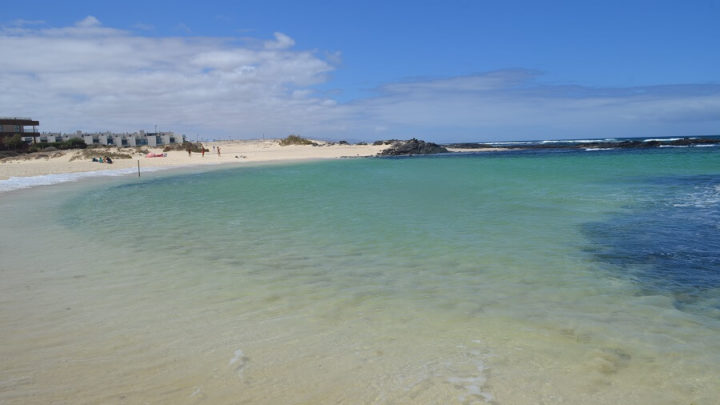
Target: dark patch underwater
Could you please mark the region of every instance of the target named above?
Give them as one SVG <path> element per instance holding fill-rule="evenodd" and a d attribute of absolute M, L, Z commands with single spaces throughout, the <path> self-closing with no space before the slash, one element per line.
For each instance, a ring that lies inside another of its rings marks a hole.
<path fill-rule="evenodd" d="M 608 263 L 623 277 L 628 277 L 638 284 L 641 294 L 672 295 L 677 308 L 683 310 L 690 309 L 703 300 L 706 292 L 720 288 L 720 175 L 708 176 L 668 177 L 651 179 L 638 185 L 638 202 L 627 211 L 613 216 L 606 221 L 584 224 L 583 231 L 591 243 L 589 251 L 597 261 Z M 720 309 L 715 302 L 716 309 Z"/>

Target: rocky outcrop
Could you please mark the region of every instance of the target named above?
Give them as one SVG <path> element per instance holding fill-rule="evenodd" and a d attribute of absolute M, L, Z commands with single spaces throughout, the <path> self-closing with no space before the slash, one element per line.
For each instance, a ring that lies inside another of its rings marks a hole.
<path fill-rule="evenodd" d="M 379 156 L 388 156 L 411 155 L 421 155 L 443 153 L 449 153 L 446 148 L 434 143 L 427 142 L 413 138 L 406 141 L 399 141 L 393 144 L 390 148 L 386 149 L 379 153 Z"/>
<path fill-rule="evenodd" d="M 585 142 L 569 141 L 560 141 L 538 144 L 505 145 L 503 148 L 510 149 L 645 149 L 672 146 L 686 146 L 690 147 L 698 145 L 709 145 L 720 144 L 720 138 L 698 138 L 688 137 L 690 138 L 668 139 L 642 139 L 618 141 L 589 141 Z"/>

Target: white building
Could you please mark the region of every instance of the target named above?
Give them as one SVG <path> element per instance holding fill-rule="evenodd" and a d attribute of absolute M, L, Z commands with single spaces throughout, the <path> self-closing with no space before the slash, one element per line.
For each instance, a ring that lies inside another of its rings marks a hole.
<path fill-rule="evenodd" d="M 97 133 L 85 133 L 78 131 L 74 134 L 46 133 L 36 134 L 35 139 L 36 142 L 46 142 L 50 143 L 57 142 L 66 141 L 73 138 L 80 138 L 84 140 L 87 145 L 112 145 L 120 147 L 124 147 L 147 146 L 152 147 L 169 144 L 182 143 L 185 141 L 184 135 L 177 135 L 171 132 L 146 133 L 143 131 L 132 133 L 113 133 L 109 132 Z M 23 137 L 23 140 L 33 142 L 33 137 Z"/>

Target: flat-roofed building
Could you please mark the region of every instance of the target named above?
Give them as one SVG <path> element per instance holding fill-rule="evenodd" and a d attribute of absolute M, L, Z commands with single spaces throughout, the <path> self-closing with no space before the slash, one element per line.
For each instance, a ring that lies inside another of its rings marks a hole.
<path fill-rule="evenodd" d="M 147 133 L 143 131 L 132 133 L 113 133 L 109 132 L 95 133 L 84 133 L 79 131 L 75 134 L 69 135 L 51 134 L 41 134 L 37 141 L 50 141 L 52 135 L 56 141 L 63 141 L 72 138 L 80 138 L 84 140 L 87 145 L 112 145 L 120 147 L 125 147 L 146 146 L 153 147 L 184 142 L 184 135 L 177 135 L 172 132 Z"/>
<path fill-rule="evenodd" d="M 39 121 L 33 120 L 31 118 L 19 117 L 0 117 L 0 139 L 7 137 L 12 137 L 19 134 L 23 138 L 28 138 L 35 139 L 39 134 L 36 127 L 39 126 Z"/>
<path fill-rule="evenodd" d="M 29 118 L 9 117 L 4 118 L 0 117 L 0 141 L 6 136 L 20 135 L 22 141 L 29 143 L 37 142 L 50 143 L 67 141 L 73 138 L 80 138 L 88 145 L 111 145 L 123 147 L 147 146 L 152 147 L 185 142 L 185 135 L 177 135 L 170 131 L 166 132 L 147 133 L 143 130 L 132 133 L 122 133 L 104 132 L 86 133 L 79 130 L 71 134 L 53 133 L 49 132 L 39 133 L 37 127 L 40 123 Z"/>

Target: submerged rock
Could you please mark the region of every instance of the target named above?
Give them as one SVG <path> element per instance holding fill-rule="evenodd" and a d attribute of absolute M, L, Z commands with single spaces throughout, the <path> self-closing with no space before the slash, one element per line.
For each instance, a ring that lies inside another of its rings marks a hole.
<path fill-rule="evenodd" d="M 390 148 L 386 149 L 379 153 L 380 156 L 416 155 L 444 153 L 449 153 L 446 148 L 434 143 L 427 142 L 413 138 L 409 140 L 396 142 Z"/>

